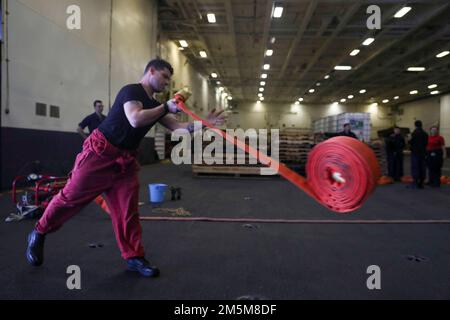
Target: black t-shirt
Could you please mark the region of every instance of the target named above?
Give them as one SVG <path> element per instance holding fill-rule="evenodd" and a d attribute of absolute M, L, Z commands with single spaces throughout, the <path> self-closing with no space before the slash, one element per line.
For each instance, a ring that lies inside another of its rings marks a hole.
<path fill-rule="evenodd" d="M 133 128 L 127 118 L 124 109 L 124 103 L 131 101 L 140 101 L 145 109 L 152 109 L 162 104 L 149 96 L 141 84 L 131 84 L 124 87 L 120 90 L 110 111 L 107 117 L 98 128 L 99 131 L 103 133 L 107 140 L 112 144 L 122 149 L 134 150 L 137 149 L 141 141 L 151 128 L 156 122 L 146 126 L 145 127 Z"/>
<path fill-rule="evenodd" d="M 88 127 L 90 133 L 91 133 L 105 120 L 106 116 L 103 115 L 99 116 L 94 111 L 94 113 L 90 115 L 83 119 L 81 123 L 79 125 L 82 129 L 86 129 L 84 128 Z"/>

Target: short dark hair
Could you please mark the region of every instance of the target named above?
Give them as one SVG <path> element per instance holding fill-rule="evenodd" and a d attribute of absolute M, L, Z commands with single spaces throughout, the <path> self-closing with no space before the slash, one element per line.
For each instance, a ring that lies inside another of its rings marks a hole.
<path fill-rule="evenodd" d="M 345 128 L 346 126 L 350 126 L 350 123 L 346 123 L 342 126 Z"/>
<path fill-rule="evenodd" d="M 102 101 L 100 100 L 95 100 L 93 104 L 94 108 L 95 107 L 97 103 L 102 103 Z"/>
<path fill-rule="evenodd" d="M 174 71 L 173 68 L 170 63 L 162 59 L 152 59 L 147 65 L 145 69 L 144 74 L 148 72 L 151 67 L 155 68 L 157 70 L 164 70 L 166 67 L 173 76 Z"/>
<path fill-rule="evenodd" d="M 414 124 L 416 126 L 414 127 L 422 128 L 423 125 L 421 120 L 416 120 Z"/>

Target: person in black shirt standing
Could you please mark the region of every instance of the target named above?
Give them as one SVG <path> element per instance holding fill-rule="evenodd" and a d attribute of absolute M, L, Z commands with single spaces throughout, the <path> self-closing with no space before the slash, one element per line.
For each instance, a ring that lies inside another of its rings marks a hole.
<path fill-rule="evenodd" d="M 386 148 L 388 167 L 388 175 L 394 179 L 394 181 L 400 181 L 400 179 L 403 175 L 403 151 L 405 147 L 405 140 L 402 135 L 399 127 L 394 127 L 394 131 L 386 140 Z"/>
<path fill-rule="evenodd" d="M 413 184 L 410 186 L 413 188 L 424 189 L 424 182 L 426 175 L 426 159 L 428 139 L 428 134 L 423 130 L 422 125 L 422 121 L 418 120 L 415 123 L 415 129 L 413 133 L 410 141 L 411 157 L 411 168 L 413 180 Z"/>
<path fill-rule="evenodd" d="M 104 108 L 103 104 L 101 100 L 97 100 L 93 102 L 95 112 L 92 114 L 84 118 L 82 122 L 78 125 L 77 132 L 85 139 L 105 120 L 106 116 L 102 114 Z M 86 134 L 84 130 L 87 126 L 90 133 Z"/>
<path fill-rule="evenodd" d="M 339 136 L 346 136 L 351 137 L 357 139 L 358 139 L 356 135 L 351 131 L 351 125 L 348 123 L 347 123 L 343 125 L 344 130 L 337 135 Z"/>
<path fill-rule="evenodd" d="M 139 166 L 136 159 L 138 144 L 157 121 L 172 130 L 185 129 L 191 132 L 195 129 L 192 123 L 181 123 L 172 115 L 180 111 L 174 99 L 162 104 L 153 98 L 154 94 L 165 90 L 171 79 L 173 72 L 172 66 L 164 60 L 156 59 L 149 62 L 140 83 L 126 85 L 119 92 L 108 116 L 92 134 L 85 140 L 82 152 L 78 155 L 70 177 L 63 190 L 53 198 L 28 238 L 28 247 L 26 251 L 26 258 L 31 265 L 38 266 L 43 263 L 44 242 L 46 234 L 54 232 L 92 200 L 102 193 L 106 196 L 114 231 L 118 245 L 130 271 L 138 272 L 145 277 L 155 277 L 159 275 L 159 269 L 150 265 L 146 259 L 141 237 L 141 227 L 138 210 L 139 190 L 139 181 L 138 176 Z M 225 119 L 222 110 L 217 111 L 213 110 L 205 119 L 213 125 L 222 125 Z"/>

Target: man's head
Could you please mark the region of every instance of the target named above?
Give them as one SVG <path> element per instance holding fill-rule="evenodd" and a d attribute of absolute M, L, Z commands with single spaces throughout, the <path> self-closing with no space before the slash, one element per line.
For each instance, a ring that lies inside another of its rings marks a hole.
<path fill-rule="evenodd" d="M 344 132 L 348 133 L 349 132 L 351 131 L 351 125 L 349 123 L 345 123 L 347 124 L 344 124 L 343 129 L 344 127 Z"/>
<path fill-rule="evenodd" d="M 173 69 L 171 65 L 166 61 L 162 59 L 155 59 L 150 61 L 147 65 L 145 69 L 144 75 L 144 79 L 145 83 L 151 87 L 154 92 L 163 92 L 170 83 L 171 77 L 173 74 Z"/>
<path fill-rule="evenodd" d="M 103 104 L 101 100 L 95 100 L 93 104 L 95 112 L 101 114 L 103 112 L 103 108 L 104 108 Z"/>
<path fill-rule="evenodd" d="M 423 125 L 421 120 L 416 120 L 414 124 L 416 128 L 422 128 Z"/>
<path fill-rule="evenodd" d="M 436 126 L 432 126 L 430 129 L 430 133 L 432 136 L 436 136 L 438 133 L 438 127 Z"/>
<path fill-rule="evenodd" d="M 398 135 L 399 133 L 400 135 L 401 131 L 399 127 L 394 127 L 394 134 Z"/>

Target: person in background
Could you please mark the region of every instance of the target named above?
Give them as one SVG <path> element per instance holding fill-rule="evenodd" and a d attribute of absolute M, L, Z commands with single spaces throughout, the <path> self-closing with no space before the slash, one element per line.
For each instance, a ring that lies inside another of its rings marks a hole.
<path fill-rule="evenodd" d="M 400 127 L 394 127 L 394 131 L 386 140 L 386 148 L 388 167 L 388 175 L 396 181 L 400 181 L 400 179 L 403 175 L 403 151 L 405 147 L 405 139 L 401 133 Z"/>
<path fill-rule="evenodd" d="M 358 139 L 356 135 L 351 131 L 351 125 L 348 123 L 347 123 L 343 125 L 344 130 L 338 134 L 340 135 L 338 136 L 346 136 L 351 137 L 357 139 Z"/>
<path fill-rule="evenodd" d="M 106 117 L 102 112 L 104 107 L 102 101 L 100 100 L 95 100 L 93 104 L 95 112 L 92 114 L 84 118 L 82 122 L 78 125 L 77 132 L 85 139 L 101 124 Z M 84 130 L 87 126 L 90 133 L 86 134 Z"/>
<path fill-rule="evenodd" d="M 414 181 L 410 187 L 416 189 L 424 189 L 424 182 L 426 174 L 426 157 L 428 141 L 428 134 L 423 130 L 422 125 L 423 127 L 422 121 L 418 120 L 415 123 L 415 129 L 413 133 L 410 141 L 411 157 L 411 166 L 412 176 Z"/>
<path fill-rule="evenodd" d="M 440 180 L 442 171 L 443 161 L 446 156 L 445 144 L 445 140 L 442 136 L 438 134 L 438 127 L 433 125 L 430 129 L 430 136 L 428 137 L 427 152 L 426 161 L 428 169 L 428 179 L 430 187 L 440 187 Z"/>

